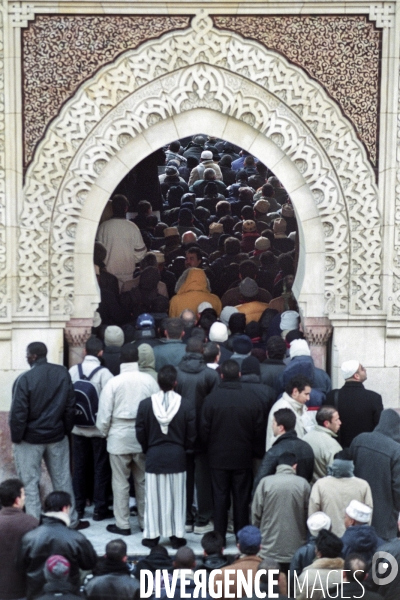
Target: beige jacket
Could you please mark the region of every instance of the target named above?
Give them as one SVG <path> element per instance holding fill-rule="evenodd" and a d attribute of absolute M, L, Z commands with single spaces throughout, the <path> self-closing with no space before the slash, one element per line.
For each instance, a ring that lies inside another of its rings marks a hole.
<path fill-rule="evenodd" d="M 246 580 L 247 578 L 248 570 L 251 570 L 253 574 L 253 583 L 259 565 L 262 559 L 256 555 L 243 555 L 231 564 L 221 569 L 222 573 L 216 575 L 214 580 L 215 582 L 222 581 L 222 598 L 225 598 L 224 577 L 224 572 L 227 570 L 232 570 L 236 573 L 230 574 L 229 581 L 232 582 L 229 586 L 228 593 L 234 593 L 234 598 L 242 598 L 244 593 L 239 593 L 237 585 L 237 572 L 242 571 Z M 217 587 L 215 586 L 213 591 L 217 592 Z"/>
<path fill-rule="evenodd" d="M 267 427 L 266 446 L 266 451 L 268 451 L 276 440 L 277 438 L 274 436 L 272 426 L 273 416 L 276 411 L 283 408 L 289 408 L 296 414 L 296 423 L 295 430 L 299 438 L 302 439 L 307 432 L 307 420 L 305 416 L 307 412 L 307 408 L 302 404 L 293 399 L 285 391 L 281 398 L 276 402 L 274 404 L 269 414 Z"/>
<path fill-rule="evenodd" d="M 102 434 L 107 436 L 107 449 L 110 454 L 125 454 L 142 453 L 142 448 L 137 440 L 135 427 L 138 408 L 141 401 L 159 391 L 159 387 L 153 377 L 139 371 L 138 363 L 121 363 L 121 373 L 109 381 L 101 393 L 96 425 Z"/>
<path fill-rule="evenodd" d="M 312 447 L 314 454 L 314 470 L 312 483 L 314 483 L 319 479 L 327 475 L 327 467 L 332 464 L 335 454 L 341 451 L 342 449 L 341 445 L 336 441 L 337 436 L 335 433 L 325 427 L 316 424 L 315 429 L 305 435 L 303 439 L 305 441 Z"/>
<path fill-rule="evenodd" d="M 197 167 L 193 168 L 190 174 L 188 185 L 189 187 L 193 185 L 193 183 L 199 180 L 204 180 L 204 172 L 206 168 L 211 168 L 215 171 L 216 175 L 216 179 L 222 181 L 223 177 L 222 178 L 222 173 L 218 164 L 214 163 L 212 159 L 208 159 L 210 160 L 205 160 L 200 163 Z"/>
<path fill-rule="evenodd" d="M 311 489 L 309 483 L 302 477 L 297 477 L 294 469 L 287 465 L 279 465 L 275 474 L 263 478 L 257 487 L 252 504 L 252 524 L 261 529 L 262 541 L 262 547 L 260 553 L 261 558 L 271 557 L 280 562 L 289 563 L 298 548 L 305 544 L 307 540 L 307 528 L 306 524 L 308 504 Z"/>
<path fill-rule="evenodd" d="M 132 279 L 134 270 L 137 262 L 143 258 L 148 251 L 143 241 L 139 228 L 132 222 L 125 219 L 117 218 L 113 218 L 104 222 L 100 225 L 97 233 L 96 240 L 102 243 L 107 248 L 107 254 L 105 262 L 107 270 L 118 278 L 121 284 Z"/>
<path fill-rule="evenodd" d="M 337 589 L 337 585 L 341 585 L 342 579 L 342 571 L 344 567 L 344 562 L 342 558 L 318 558 L 309 566 L 304 569 L 299 578 L 300 585 L 305 584 L 301 593 L 296 594 L 296 600 L 304 600 L 311 598 L 314 600 L 320 600 L 324 598 L 328 598 L 327 591 L 329 588 Z M 336 591 L 332 591 L 330 596 L 335 598 Z M 324 592 L 321 591 L 321 583 L 324 590 Z M 299 589 L 296 585 L 296 592 Z M 341 589 L 339 587 L 339 595 Z"/>
<path fill-rule="evenodd" d="M 344 477 L 340 478 L 329 476 L 318 479 L 312 488 L 309 504 L 309 515 L 319 511 L 325 512 L 331 519 L 332 523 L 332 527 L 331 531 L 339 537 L 342 537 L 346 529 L 344 524 L 345 510 L 353 499 L 357 500 L 373 508 L 373 503 L 371 490 L 369 485 L 365 480 L 355 477 Z"/>

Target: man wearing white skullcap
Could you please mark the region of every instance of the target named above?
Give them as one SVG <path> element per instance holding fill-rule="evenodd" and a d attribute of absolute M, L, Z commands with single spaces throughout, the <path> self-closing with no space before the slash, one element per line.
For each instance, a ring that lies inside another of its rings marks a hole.
<path fill-rule="evenodd" d="M 292 559 L 289 572 L 290 582 L 290 589 L 294 590 L 294 573 L 296 573 L 298 577 L 304 569 L 310 565 L 315 559 L 316 547 L 315 543 L 319 532 L 323 529 L 330 531 L 331 527 L 331 518 L 323 512 L 318 511 L 310 515 L 307 521 L 307 526 L 311 536 L 308 542 L 297 550 Z"/>
<path fill-rule="evenodd" d="M 380 395 L 370 390 L 366 390 L 363 384 L 367 378 L 367 372 L 363 365 L 357 360 L 352 360 L 344 361 L 341 366 L 341 372 L 345 381 L 344 387 L 334 390 L 328 393 L 321 405 L 326 405 L 334 406 L 340 415 L 341 425 L 338 440 L 343 448 L 348 448 L 355 437 L 361 433 L 368 432 L 372 432 L 379 422 L 380 415 L 383 409 L 382 399 Z"/>
<path fill-rule="evenodd" d="M 378 547 L 383 544 L 383 540 L 378 537 L 374 527 L 369 525 L 372 518 L 372 508 L 365 504 L 357 500 L 353 499 L 347 507 L 344 520 L 346 531 L 342 537 L 343 545 L 342 557 L 345 557 L 350 554 L 357 553 L 361 553 L 367 561 L 371 560 Z"/>

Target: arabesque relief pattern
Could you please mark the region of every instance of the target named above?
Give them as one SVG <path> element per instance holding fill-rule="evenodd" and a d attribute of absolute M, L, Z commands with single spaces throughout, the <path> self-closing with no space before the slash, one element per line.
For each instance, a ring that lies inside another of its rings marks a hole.
<path fill-rule="evenodd" d="M 29 23 L 22 35 L 23 61 L 23 78 L 24 102 L 23 107 L 25 150 L 24 160 L 26 165 L 30 162 L 35 146 L 42 136 L 48 123 L 57 115 L 63 103 L 72 96 L 82 82 L 91 77 L 104 65 L 111 62 L 119 55 L 129 49 L 133 49 L 146 40 L 156 38 L 169 31 L 189 27 L 190 18 L 182 16 L 134 16 L 38 15 L 34 21 Z"/>
<path fill-rule="evenodd" d="M 377 30 L 374 23 L 369 22 L 365 16 L 292 16 L 241 16 L 213 16 L 214 24 L 221 29 L 234 31 L 247 38 L 257 40 L 268 48 L 278 51 L 295 64 L 303 68 L 312 77 L 321 83 L 340 106 L 345 114 L 353 123 L 361 140 L 364 142 L 371 160 L 375 165 L 377 158 L 379 90 L 380 77 L 381 30 Z"/>
<path fill-rule="evenodd" d="M 9 319 L 8 307 L 7 280 L 5 273 L 6 269 L 6 201 L 5 178 L 5 135 L 4 131 L 5 123 L 4 74 L 4 56 L 3 33 L 3 17 L 0 13 L 0 319 Z"/>
<path fill-rule="evenodd" d="M 391 316 L 398 320 L 400 316 L 400 77 L 399 79 L 399 94 L 398 101 L 397 124 L 397 142 L 396 146 L 397 154 L 396 161 L 397 165 L 395 198 L 394 233 L 393 275 L 392 295 L 389 299 L 388 316 Z"/>
<path fill-rule="evenodd" d="M 18 314 L 45 315 L 48 310 L 53 315 L 67 315 L 73 312 L 73 270 L 74 236 L 80 212 L 91 186 L 108 161 L 129 141 L 156 122 L 196 107 L 206 107 L 246 122 L 269 137 L 290 157 L 312 190 L 325 231 L 326 276 L 325 281 L 326 313 L 372 314 L 381 311 L 381 234 L 374 175 L 364 149 L 353 128 L 318 83 L 308 78 L 302 70 L 290 64 L 281 56 L 235 34 L 214 30 L 209 17 L 194 17 L 191 30 L 166 34 L 158 41 L 144 44 L 139 50 L 127 52 L 85 84 L 65 106 L 48 130 L 28 171 L 25 192 L 25 208 L 21 217 Z M 44 273 L 47 277 L 47 289 L 43 289 Z"/>

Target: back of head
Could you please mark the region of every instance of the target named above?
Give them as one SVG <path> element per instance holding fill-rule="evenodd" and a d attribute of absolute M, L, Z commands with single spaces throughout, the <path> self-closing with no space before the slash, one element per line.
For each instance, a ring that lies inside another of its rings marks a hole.
<path fill-rule="evenodd" d="M 205 181 L 212 181 L 216 179 L 216 174 L 213 168 L 206 168 L 203 175 Z"/>
<path fill-rule="evenodd" d="M 292 431 L 295 429 L 296 421 L 296 415 L 291 409 L 287 408 L 283 408 L 276 411 L 273 415 L 277 425 L 282 425 L 286 432 Z"/>
<path fill-rule="evenodd" d="M 122 562 L 127 554 L 127 546 L 125 542 L 121 539 L 116 539 L 109 542 L 106 546 L 106 558 L 115 563 Z"/>
<path fill-rule="evenodd" d="M 31 342 L 27 347 L 27 352 L 31 354 L 32 355 L 36 355 L 38 359 L 39 358 L 43 358 L 47 356 L 47 349 L 46 345 L 42 342 Z"/>
<path fill-rule="evenodd" d="M 168 318 L 165 323 L 165 329 L 167 333 L 169 339 L 180 339 L 184 330 L 184 326 L 182 320 L 179 318 Z"/>
<path fill-rule="evenodd" d="M 170 391 L 174 389 L 177 377 L 177 371 L 174 366 L 170 365 L 164 365 L 158 372 L 158 382 L 160 389 L 164 392 Z"/>
<path fill-rule="evenodd" d="M 279 336 L 271 336 L 267 342 L 267 347 L 268 357 L 271 359 L 281 360 L 285 357 L 286 351 L 286 344 L 284 340 Z"/>
<path fill-rule="evenodd" d="M 11 507 L 14 503 L 17 498 L 21 497 L 22 489 L 24 487 L 22 481 L 16 478 L 11 478 L 4 481 L 0 484 L 0 505 L 3 507 Z"/>
<path fill-rule="evenodd" d="M 140 266 L 141 270 L 143 270 L 148 267 L 156 267 L 158 266 L 157 259 L 156 255 L 152 252 L 148 252 L 140 262 Z"/>
<path fill-rule="evenodd" d="M 180 149 L 180 142 L 178 141 L 174 141 L 169 144 L 169 149 L 172 151 L 170 152 L 178 153 Z"/>
<path fill-rule="evenodd" d="M 237 537 L 240 551 L 244 554 L 249 555 L 255 555 L 259 552 L 260 548 L 261 540 L 261 534 L 259 529 L 254 526 L 248 525 L 243 528 L 237 533 Z"/>
<path fill-rule="evenodd" d="M 247 172 L 243 169 L 241 170 L 239 170 L 236 174 L 236 181 L 246 181 L 246 183 L 248 179 L 248 175 Z"/>
<path fill-rule="evenodd" d="M 316 549 L 320 554 L 321 558 L 335 558 L 340 557 L 343 547 L 343 543 L 341 539 L 333 533 L 323 528 L 319 533 L 316 540 Z"/>
<path fill-rule="evenodd" d="M 187 340 L 186 351 L 188 353 L 197 353 L 202 354 L 203 352 L 203 343 L 201 339 L 196 336 L 197 337 L 190 337 L 188 341 Z"/>
<path fill-rule="evenodd" d="M 178 550 L 174 560 L 174 569 L 192 569 L 195 565 L 195 557 L 194 553 L 191 549 L 185 546 Z"/>
<path fill-rule="evenodd" d="M 355 553 L 351 553 L 345 558 L 344 567 L 345 576 L 347 581 L 352 582 L 359 581 L 357 582 L 362 582 L 365 578 L 367 574 L 367 564 L 365 558 L 360 554 Z"/>
<path fill-rule="evenodd" d="M 337 412 L 337 410 L 334 406 L 324 405 L 317 411 L 316 417 L 316 421 L 319 426 L 323 427 L 325 422 L 326 421 L 331 422 L 335 412 Z"/>
<path fill-rule="evenodd" d="M 44 506 L 44 512 L 60 512 L 64 507 L 71 506 L 71 497 L 69 493 L 62 491 L 53 491 L 45 497 Z"/>
<path fill-rule="evenodd" d="M 240 368 L 238 363 L 234 360 L 228 359 L 222 363 L 221 372 L 225 380 L 232 381 L 239 379 Z"/>
<path fill-rule="evenodd" d="M 126 216 L 126 214 L 128 207 L 128 202 L 127 198 L 123 195 L 119 194 L 116 194 L 112 199 L 112 205 L 113 213 L 114 217 L 118 217 L 122 218 Z"/>
<path fill-rule="evenodd" d="M 137 210 L 138 214 L 144 216 L 142 215 L 147 215 L 150 210 L 151 212 L 152 207 L 150 203 L 146 200 L 142 200 L 138 203 Z"/>
<path fill-rule="evenodd" d="M 208 556 L 216 554 L 222 554 L 224 546 L 224 541 L 222 536 L 219 532 L 215 531 L 209 531 L 202 537 L 201 542 L 202 547 Z"/>
<path fill-rule="evenodd" d="M 99 242 L 95 242 L 94 249 L 94 264 L 100 267 L 105 267 L 104 262 L 106 258 L 107 254 L 107 250 L 103 244 Z"/>
<path fill-rule="evenodd" d="M 168 550 L 163 545 L 157 544 L 157 545 L 150 549 L 150 555 L 157 554 L 161 554 L 166 557 L 168 557 Z"/>
<path fill-rule="evenodd" d="M 224 246 L 225 254 L 229 256 L 234 256 L 240 253 L 241 248 L 240 247 L 240 242 L 237 238 L 231 237 L 230 237 L 225 240 Z"/>
<path fill-rule="evenodd" d="M 258 566 L 257 571 L 264 570 L 266 571 L 266 573 L 261 575 L 260 580 L 261 584 L 268 585 L 268 579 L 269 571 L 279 571 L 280 569 L 279 564 L 275 559 L 270 557 L 266 557 L 260 562 Z"/>
<path fill-rule="evenodd" d="M 85 346 L 86 355 L 97 357 L 101 351 L 102 351 L 104 346 L 102 341 L 98 338 L 96 336 L 92 336 L 86 341 Z M 106 335 L 107 330 L 108 328 L 107 327 L 105 334 Z"/>
<path fill-rule="evenodd" d="M 194 312 L 189 309 L 186 309 L 181 313 L 180 318 L 183 322 L 185 327 L 187 328 L 194 327 L 194 326 L 196 322 L 196 316 Z"/>
<path fill-rule="evenodd" d="M 219 353 L 219 349 L 218 345 L 214 342 L 209 342 L 204 345 L 203 355 L 204 357 L 204 361 L 207 363 L 213 363 L 217 357 Z"/>
<path fill-rule="evenodd" d="M 260 376 L 260 364 L 258 360 L 253 356 L 249 356 L 242 361 L 241 369 L 241 373 L 242 377 L 245 375 L 255 375 Z"/>
<path fill-rule="evenodd" d="M 212 326 L 218 319 L 216 312 L 214 309 L 205 309 L 201 314 L 198 322 L 199 326 L 203 328 L 206 331 L 207 335 L 209 331 Z"/>
<path fill-rule="evenodd" d="M 236 333 L 242 334 L 244 333 L 246 325 L 246 318 L 245 314 L 237 312 L 237 313 L 232 314 L 230 318 L 229 319 L 229 328 L 232 334 L 238 334 Z"/>
<path fill-rule="evenodd" d="M 262 186 L 262 195 L 265 197 L 272 197 L 274 193 L 274 187 L 269 183 L 267 183 Z"/>
<path fill-rule="evenodd" d="M 242 281 L 246 278 L 255 279 L 257 274 L 258 269 L 257 266 L 253 261 L 249 260 L 244 260 L 246 261 L 241 262 L 239 266 L 239 271 Z"/>
<path fill-rule="evenodd" d="M 279 465 L 285 465 L 293 467 L 296 463 L 297 459 L 295 454 L 291 452 L 285 452 L 278 456 L 277 463 Z"/>
<path fill-rule="evenodd" d="M 121 351 L 120 360 L 121 364 L 124 363 L 134 363 L 138 362 L 138 350 L 136 346 L 132 344 L 126 344 L 122 347 Z"/>

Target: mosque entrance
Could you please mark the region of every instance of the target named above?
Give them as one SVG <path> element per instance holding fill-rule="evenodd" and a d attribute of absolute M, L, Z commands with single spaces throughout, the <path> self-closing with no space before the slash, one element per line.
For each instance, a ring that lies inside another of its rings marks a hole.
<path fill-rule="evenodd" d="M 79 348 L 90 327 L 99 299 L 93 267 L 92 249 L 98 224 L 105 205 L 118 184 L 137 163 L 170 141 L 202 133 L 239 145 L 252 155 L 260 156 L 282 183 L 291 199 L 298 222 L 300 251 L 294 290 L 304 322 L 317 349 L 322 348 L 330 331 L 330 320 L 344 321 L 382 313 L 380 217 L 377 206 L 377 191 L 373 169 L 352 125 L 320 85 L 280 55 L 238 35 L 214 29 L 211 19 L 202 13 L 193 18 L 190 29 L 170 33 L 123 54 L 82 85 L 51 124 L 27 172 L 23 207 L 20 223 L 17 318 L 64 325 L 73 347 Z"/>

